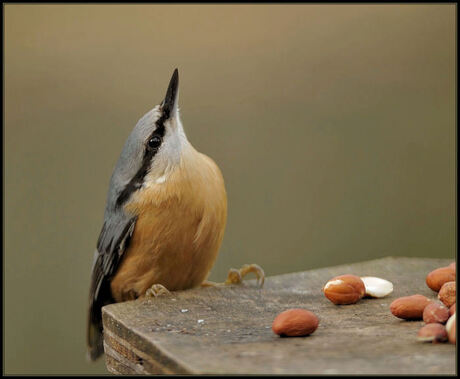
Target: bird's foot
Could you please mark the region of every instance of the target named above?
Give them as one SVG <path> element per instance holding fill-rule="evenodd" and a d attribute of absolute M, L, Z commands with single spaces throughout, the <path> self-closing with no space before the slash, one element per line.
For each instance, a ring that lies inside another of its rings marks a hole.
<path fill-rule="evenodd" d="M 259 265 L 255 264 L 245 264 L 238 270 L 231 268 L 228 273 L 227 279 L 225 284 L 241 284 L 245 276 L 250 273 L 254 273 L 257 278 L 257 282 L 260 287 L 262 287 L 264 283 L 265 275 L 263 269 Z"/>
<path fill-rule="evenodd" d="M 219 283 L 208 281 L 203 282 L 201 286 L 204 287 L 216 286 L 236 284 L 241 284 L 245 276 L 250 273 L 254 273 L 257 278 L 257 282 L 260 287 L 262 287 L 264 283 L 265 275 L 263 269 L 259 265 L 255 264 L 244 264 L 239 270 L 232 268 L 229 270 L 226 281 L 223 283 Z"/>
<path fill-rule="evenodd" d="M 145 297 L 149 298 L 156 297 L 163 295 L 171 294 L 170 293 L 170 291 L 162 285 L 160 284 L 154 284 L 148 289 L 147 290 L 145 294 Z"/>

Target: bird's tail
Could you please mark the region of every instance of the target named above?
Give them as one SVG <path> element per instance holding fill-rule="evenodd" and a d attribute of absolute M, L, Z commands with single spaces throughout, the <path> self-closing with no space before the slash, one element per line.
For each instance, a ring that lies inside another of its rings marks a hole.
<path fill-rule="evenodd" d="M 103 331 L 101 310 L 101 306 L 91 301 L 88 312 L 87 329 L 87 360 L 94 361 L 100 357 L 104 353 L 103 340 Z"/>

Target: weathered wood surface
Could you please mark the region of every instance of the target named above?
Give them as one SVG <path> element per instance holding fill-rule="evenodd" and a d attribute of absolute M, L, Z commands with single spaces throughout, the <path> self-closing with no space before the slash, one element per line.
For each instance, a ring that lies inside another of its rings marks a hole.
<path fill-rule="evenodd" d="M 109 305 L 103 308 L 106 361 L 109 372 L 120 374 L 359 374 L 456 374 L 455 345 L 421 343 L 416 340 L 417 331 L 423 325 L 423 321 L 404 321 L 396 318 L 389 312 L 389 304 L 398 297 L 419 293 L 435 300 L 436 296 L 424 283 L 427 273 L 452 261 L 444 259 L 388 258 L 270 277 L 266 279 L 264 289 L 258 289 L 252 279 L 243 285 L 220 288 L 204 288 L 175 292 L 168 296 Z M 324 297 L 321 288 L 331 277 L 348 273 L 363 276 L 378 276 L 394 282 L 394 292 L 385 299 L 363 299 L 355 305 L 336 306 Z M 281 311 L 294 307 L 306 308 L 314 312 L 320 319 L 319 327 L 310 337 L 281 338 L 272 332 L 271 325 L 274 318 Z"/>

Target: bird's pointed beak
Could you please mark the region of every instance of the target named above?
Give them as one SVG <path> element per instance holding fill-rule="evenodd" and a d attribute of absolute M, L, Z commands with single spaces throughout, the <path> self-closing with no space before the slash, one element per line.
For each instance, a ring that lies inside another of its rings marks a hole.
<path fill-rule="evenodd" d="M 179 81 L 178 69 L 177 67 L 174 71 L 169 84 L 166 95 L 161 105 L 163 111 L 167 119 L 174 116 L 176 114 L 178 106 Z"/>

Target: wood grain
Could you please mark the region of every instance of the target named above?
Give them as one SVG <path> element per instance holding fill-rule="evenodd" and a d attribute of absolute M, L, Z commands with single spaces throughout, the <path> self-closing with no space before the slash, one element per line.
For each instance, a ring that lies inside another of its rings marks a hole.
<path fill-rule="evenodd" d="M 419 293 L 435 300 L 436 294 L 424 284 L 427 273 L 452 261 L 444 259 L 404 258 L 388 257 L 381 259 L 276 276 L 267 278 L 263 289 L 258 289 L 252 279 L 243 285 L 214 288 L 204 288 L 174 292 L 170 296 L 112 304 L 103 308 L 104 336 L 107 369 L 114 374 L 416 374 L 452 374 L 456 373 L 454 344 L 425 344 L 416 341 L 417 330 L 423 325 L 423 321 L 404 321 L 396 318 L 389 312 L 389 304 L 398 297 Z M 394 282 L 394 292 L 385 299 L 363 299 L 355 305 L 335 306 L 323 296 L 321 288 L 331 277 L 347 273 L 363 276 L 378 276 Z M 310 337 L 281 338 L 272 332 L 271 325 L 274 318 L 281 311 L 294 307 L 305 308 L 315 313 L 320 319 L 319 327 Z"/>

